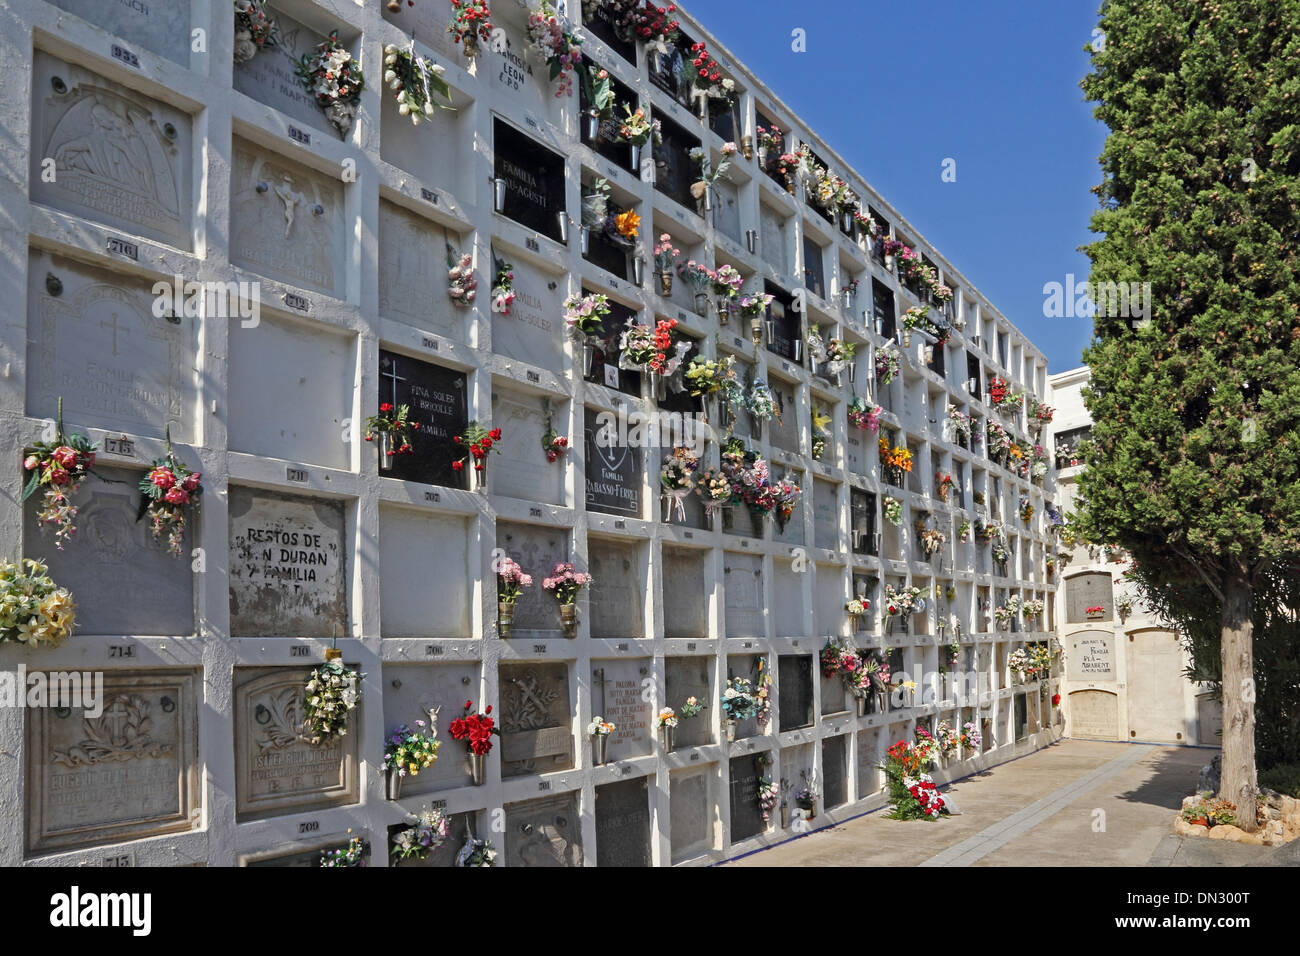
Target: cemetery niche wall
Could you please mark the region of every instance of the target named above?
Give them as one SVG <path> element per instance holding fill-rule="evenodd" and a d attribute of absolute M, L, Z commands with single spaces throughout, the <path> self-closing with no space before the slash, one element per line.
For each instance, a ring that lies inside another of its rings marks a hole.
<path fill-rule="evenodd" d="M 1046 360 L 936 249 L 910 239 L 905 219 L 685 11 L 680 38 L 659 48 L 629 32 L 618 3 L 568 3 L 588 63 L 610 72 L 613 103 L 592 132 L 590 92 L 530 50 L 524 6 L 493 3 L 505 44 L 480 42 L 473 60 L 448 32 L 447 4 L 265 2 L 278 42 L 260 47 L 237 22 L 235 5 L 11 0 L 6 38 L 32 54 L 31 84 L 6 89 L 5 134 L 31 148 L 25 190 L 6 192 L 3 287 L 16 319 L 0 327 L 0 430 L 11 453 L 0 500 L 6 559 L 39 559 L 75 604 L 75 627 L 61 649 L 0 639 L 0 672 L 55 670 L 71 659 L 104 677 L 104 707 L 0 708 L 0 817 L 0 864 L 313 866 L 357 836 L 370 866 L 664 866 L 714 863 L 795 836 L 768 797 L 783 779 L 817 781 L 819 827 L 884 803 L 878 764 L 891 742 L 947 716 L 986 727 L 983 748 L 939 773 L 958 777 L 1052 740 L 1049 701 L 1062 673 L 1013 687 L 1006 663 L 1015 646 L 1050 640 L 1048 615 L 999 627 L 993 603 L 1052 599 L 1054 539 L 1042 516 L 1055 488 L 928 421 L 957 413 L 1033 446 L 1026 410 L 993 409 L 982 386 L 998 377 L 1044 401 Z M 878 693 L 862 705 L 817 656 L 831 638 L 919 683 L 951 643 L 980 692 L 967 702 Z M 366 78 L 356 99 L 321 100 L 300 81 L 297 62 L 332 43 Z M 380 71 L 412 57 L 448 82 L 451 109 L 402 109 Z M 861 200 L 848 220 L 815 201 L 819 184 L 781 166 L 803 144 Z M 383 772 L 387 742 L 420 727 L 438 740 L 437 761 L 396 783 Z M 88 474 L 23 495 L 38 459 L 64 444 L 95 450 Z M 626 243 L 582 242 L 583 196 L 606 180 Z M 339 673 L 347 734 L 323 733 L 308 680 Z M 755 482 L 785 480 L 780 504 L 716 480 L 734 439 Z M 892 483 L 874 432 L 853 423 L 860 402 L 915 461 L 913 472 Z M 809 332 L 857 350 L 853 372 L 812 371 Z M 627 346 L 646 328 L 682 345 L 680 368 L 662 369 Z M 948 333 L 902 346 L 896 315 L 923 304 Z M 934 284 L 907 286 L 889 241 L 913 244 L 935 270 Z M 726 82 L 704 90 L 685 67 L 703 42 Z M 882 621 L 887 588 L 926 594 L 926 607 Z M 593 578 L 569 603 L 544 583 L 568 566 Z M 603 296 L 609 311 L 575 337 L 565 312 Z M 947 534 L 934 556 L 923 553 L 914 522 L 924 514 Z M 427 853 L 409 852 L 412 831 L 431 822 L 448 836 Z M 998 517 L 1002 539 L 958 538 L 957 527 Z M 748 688 L 754 705 L 733 719 L 722 705 L 728 686 Z M 515 596 L 503 590 L 507 557 L 533 580 Z M 940 501 L 933 471 L 960 474 L 961 495 Z M 700 442 L 660 425 L 670 416 L 701 425 Z M 622 126 L 637 108 L 660 127 L 658 136 Z M 1094 640 L 1085 667 L 1093 679 L 1109 655 Z M 157 463 L 183 469 L 170 501 Z M 1035 505 L 1033 521 L 1010 521 L 1020 495 Z M 1059 616 L 1095 621 L 1083 596 Z M 664 478 L 686 474 L 680 509 Z M 195 287 L 183 302 L 158 290 Z M 201 27 L 208 52 L 189 48 Z"/>

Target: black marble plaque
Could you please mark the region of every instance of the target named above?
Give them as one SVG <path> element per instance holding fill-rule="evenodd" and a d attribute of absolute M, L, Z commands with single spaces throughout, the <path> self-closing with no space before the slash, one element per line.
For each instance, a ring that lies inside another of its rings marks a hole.
<path fill-rule="evenodd" d="M 768 351 L 792 361 L 796 361 L 795 344 L 800 340 L 802 323 L 800 315 L 794 308 L 794 297 L 780 287 L 765 281 L 765 291 L 774 297 L 768 309 L 769 318 L 774 322 L 773 334 L 767 346 Z"/>
<path fill-rule="evenodd" d="M 649 52 L 649 78 L 652 83 L 681 105 L 690 107 L 691 73 L 691 58 L 690 47 L 695 42 L 684 33 L 680 33 L 676 43 L 668 47 L 667 53 Z"/>
<path fill-rule="evenodd" d="M 502 121 L 497 118 L 494 122 L 494 176 L 506 180 L 503 215 L 545 236 L 560 241 L 559 214 L 565 212 L 565 187 L 564 158 Z"/>
<path fill-rule="evenodd" d="M 804 256 L 804 283 L 807 289 L 821 298 L 825 298 L 825 291 L 823 249 L 810 235 L 805 234 L 803 238 Z"/>
<path fill-rule="evenodd" d="M 609 440 L 601 440 L 602 429 L 598 426 L 596 413 L 589 409 L 585 412 L 586 432 L 586 505 L 589 510 L 637 518 L 641 517 L 642 467 L 642 449 L 626 444 L 620 444 L 617 433 L 609 436 Z"/>
<path fill-rule="evenodd" d="M 730 818 L 731 843 L 736 843 L 761 833 L 765 826 L 758 800 L 758 787 L 759 779 L 753 755 L 732 758 L 730 762 Z"/>
<path fill-rule="evenodd" d="M 636 64 L 636 40 L 629 14 L 640 5 L 640 0 L 599 0 L 591 10 L 585 3 L 583 29 L 598 38 L 629 63 Z"/>
<path fill-rule="evenodd" d="M 582 141 L 600 155 L 621 168 L 636 175 L 639 171 L 631 164 L 631 149 L 629 144 L 617 141 L 621 119 L 625 116 L 624 104 L 635 111 L 640 102 L 634 90 L 611 75 L 611 81 L 614 92 L 614 104 L 610 116 L 600 122 L 595 140 L 591 138 L 587 120 L 588 94 L 586 84 L 578 82 Z M 599 70 L 600 66 L 585 58 L 583 68 Z"/>
<path fill-rule="evenodd" d="M 851 549 L 856 554 L 876 554 L 877 550 L 875 543 L 876 503 L 875 494 L 853 487 L 850 491 L 851 525 Z"/>
<path fill-rule="evenodd" d="M 627 394 L 641 396 L 641 375 L 639 371 L 619 368 L 619 344 L 622 333 L 629 320 L 635 320 L 639 317 L 636 310 L 610 298 L 608 304 L 610 311 L 603 319 L 600 331 L 590 336 L 596 343 L 590 374 L 586 377 L 586 381 L 606 386 Z M 583 295 L 591 294 L 592 290 L 583 287 Z"/>
<path fill-rule="evenodd" d="M 687 208 L 692 212 L 697 212 L 697 203 L 691 192 L 691 185 L 699 180 L 700 167 L 690 156 L 691 150 L 700 147 L 700 140 L 664 116 L 655 117 L 661 121 L 662 141 L 654 147 L 653 153 L 655 165 L 655 188 Z"/>
<path fill-rule="evenodd" d="M 595 788 L 597 851 L 597 867 L 647 867 L 651 865 L 650 839 L 650 821 L 647 778 L 640 778 L 612 783 Z"/>
<path fill-rule="evenodd" d="M 381 349 L 379 364 L 379 404 L 390 403 L 397 407 L 409 404 L 411 421 L 420 424 L 411 434 L 412 453 L 387 457 L 380 448 L 380 475 L 404 480 L 455 487 L 465 487 L 465 473 L 453 471 L 452 462 L 464 454 L 452 439 L 464 430 L 468 421 L 467 376 L 461 372 Z"/>
<path fill-rule="evenodd" d="M 809 655 L 783 655 L 778 658 L 778 690 L 779 704 L 778 711 L 780 732 L 811 726 L 814 718 L 813 705 L 813 681 L 812 677 L 813 657 Z"/>
<path fill-rule="evenodd" d="M 888 286 L 873 278 L 872 283 L 872 295 L 873 313 L 875 320 L 879 323 L 881 336 L 885 339 L 893 338 L 896 333 L 896 327 L 894 297 Z"/>

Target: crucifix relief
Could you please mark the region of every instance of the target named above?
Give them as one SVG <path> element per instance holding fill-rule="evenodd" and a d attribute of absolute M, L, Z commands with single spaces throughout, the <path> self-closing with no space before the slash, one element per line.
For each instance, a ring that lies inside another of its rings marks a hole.
<path fill-rule="evenodd" d="M 118 313 L 114 312 L 110 314 L 112 321 L 101 321 L 99 324 L 101 328 L 111 328 L 112 332 L 112 353 L 114 356 L 118 355 L 118 342 L 117 337 L 120 330 L 124 334 L 129 334 L 130 330 L 118 324 L 119 317 Z"/>

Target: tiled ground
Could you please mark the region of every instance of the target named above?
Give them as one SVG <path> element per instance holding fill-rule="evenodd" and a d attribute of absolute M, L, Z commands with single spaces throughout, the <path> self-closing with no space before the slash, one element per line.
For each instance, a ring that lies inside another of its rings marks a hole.
<path fill-rule="evenodd" d="M 1172 833 L 1172 818 L 1183 797 L 1194 789 L 1199 769 L 1212 756 L 1212 750 L 1064 740 L 1056 745 L 956 783 L 949 789 L 962 814 L 933 822 L 897 822 L 879 811 L 729 863 L 736 866 L 1040 866 L 1297 865 L 1300 854 L 1205 840 L 1183 840 Z"/>

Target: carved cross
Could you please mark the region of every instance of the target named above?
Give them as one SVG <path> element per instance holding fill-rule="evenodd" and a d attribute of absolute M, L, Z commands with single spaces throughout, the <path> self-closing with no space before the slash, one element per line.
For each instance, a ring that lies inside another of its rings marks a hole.
<path fill-rule="evenodd" d="M 98 324 L 102 327 L 112 328 L 112 355 L 118 355 L 118 345 L 117 336 L 119 331 L 128 335 L 130 330 L 124 327 L 119 327 L 118 323 L 119 315 L 115 312 L 111 314 L 112 322 L 102 321 Z"/>
<path fill-rule="evenodd" d="M 128 711 L 123 698 L 117 697 L 105 712 L 102 718 L 103 723 L 109 730 L 110 738 L 115 744 L 124 740 L 124 730 L 129 718 Z"/>
<path fill-rule="evenodd" d="M 387 364 L 387 370 L 381 369 L 379 377 L 391 379 L 391 402 L 396 410 L 398 403 L 397 393 L 398 381 L 403 382 L 407 380 L 403 377 L 398 375 L 395 368 L 396 363 L 390 360 Z"/>

